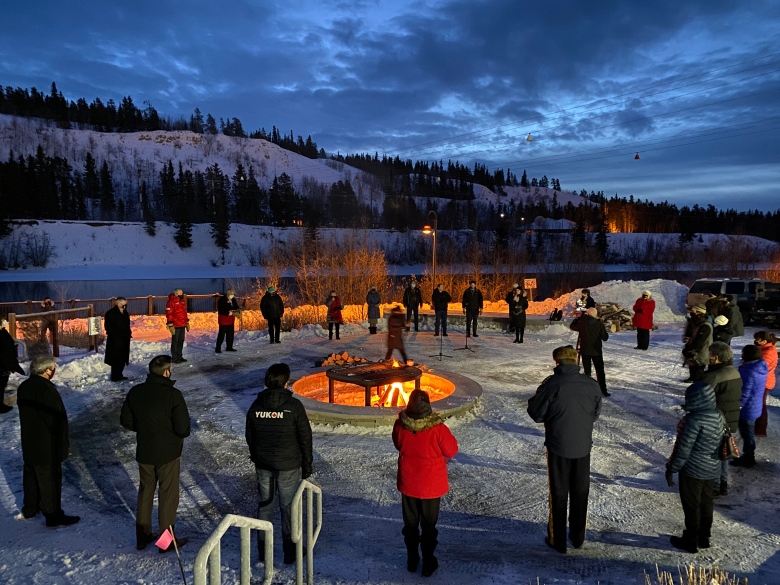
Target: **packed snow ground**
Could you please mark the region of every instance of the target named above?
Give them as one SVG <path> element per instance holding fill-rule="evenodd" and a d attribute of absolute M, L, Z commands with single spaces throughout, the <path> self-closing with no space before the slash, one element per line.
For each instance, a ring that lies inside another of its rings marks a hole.
<path fill-rule="evenodd" d="M 594 436 L 587 544 L 563 557 L 545 546 L 547 485 L 543 431 L 525 412 L 528 399 L 553 367 L 551 351 L 561 344 L 574 343 L 577 335 L 559 327 L 527 334 L 521 346 L 499 330 L 480 329 L 480 337 L 469 344 L 476 352 L 452 351 L 463 346 L 463 329 L 451 328 L 443 350 L 453 358 L 437 361 L 439 342 L 428 330 L 407 335 L 407 352 L 418 362 L 471 377 L 482 385 L 485 395 L 472 415 L 447 421 L 460 444 L 460 452 L 449 464 L 451 491 L 443 499 L 439 525 L 439 570 L 425 582 L 454 585 L 536 583 L 643 584 L 645 571 L 654 575 L 656 564 L 668 571 L 689 563 L 718 566 L 758 584 L 780 584 L 780 536 L 776 517 L 780 492 L 778 399 L 770 394 L 770 437 L 759 439 L 755 469 L 732 469 L 730 496 L 716 500 L 712 548 L 693 556 L 672 549 L 667 536 L 681 533 L 683 521 L 677 488 L 667 488 L 663 475 L 680 416 L 687 371 L 679 364 L 682 326 L 681 286 L 669 280 L 625 283 L 611 282 L 591 288 L 598 300 L 614 300 L 628 307 L 643 288 L 651 288 L 657 301 L 660 328 L 652 334 L 649 352 L 637 351 L 634 331 L 612 334 L 604 349 L 609 390 Z M 53 380 L 62 393 L 70 418 L 71 455 L 64 465 L 63 508 L 83 520 L 73 527 L 48 529 L 40 516 L 32 520 L 17 519 L 23 496 L 17 410 L 0 418 L 0 573 L 5 584 L 141 584 L 182 583 L 175 556 L 134 550 L 134 521 L 137 480 L 134 436 L 119 427 L 119 411 L 127 389 L 145 378 L 146 364 L 155 355 L 169 351 L 164 329 L 154 341 L 133 341 L 128 383 L 111 384 L 101 354 L 68 353 Z M 214 354 L 214 330 L 196 327 L 187 337 L 186 364 L 174 367 L 174 376 L 187 401 L 193 421 L 193 435 L 185 441 L 177 533 L 192 539 L 182 552 L 189 583 L 197 551 L 225 513 L 254 516 L 257 500 L 252 467 L 243 435 L 245 411 L 261 388 L 266 366 L 283 360 L 296 370 L 312 367 L 315 360 L 339 349 L 376 359 L 384 355 L 385 336 L 369 334 L 365 323 L 345 325 L 340 341 L 329 341 L 318 325 L 282 335 L 282 344 L 270 346 L 266 332 L 238 332 L 235 354 Z M 324 526 L 315 550 L 315 582 L 335 585 L 417 583 L 424 579 L 406 571 L 399 494 L 395 488 L 396 456 L 388 428 L 370 429 L 314 427 L 314 482 L 324 490 Z M 238 531 L 229 532 L 222 546 L 223 583 L 239 583 Z M 274 583 L 294 583 L 294 568 L 281 564 L 280 536 L 277 530 Z M 752 341 L 753 327 L 731 344 L 736 348 Z M 148 324 L 142 337 L 153 340 L 154 325 Z M 262 567 L 253 563 L 255 579 L 260 581 Z M 11 386 L 23 379 L 14 374 Z"/>

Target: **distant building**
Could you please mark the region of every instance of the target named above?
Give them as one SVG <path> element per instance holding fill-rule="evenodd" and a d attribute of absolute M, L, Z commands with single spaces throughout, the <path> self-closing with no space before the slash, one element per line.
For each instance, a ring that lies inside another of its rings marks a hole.
<path fill-rule="evenodd" d="M 522 225 L 517 228 L 520 233 L 533 233 L 537 232 L 550 233 L 570 233 L 574 231 L 576 226 L 575 222 L 564 219 L 554 219 L 538 216 L 531 222 Z"/>

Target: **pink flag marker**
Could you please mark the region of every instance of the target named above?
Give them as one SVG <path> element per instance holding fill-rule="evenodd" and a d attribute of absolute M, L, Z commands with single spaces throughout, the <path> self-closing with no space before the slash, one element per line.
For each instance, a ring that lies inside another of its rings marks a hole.
<path fill-rule="evenodd" d="M 167 550 L 173 541 L 173 537 L 169 529 L 166 529 L 160 536 L 158 540 L 155 542 L 156 546 L 163 550 Z"/>

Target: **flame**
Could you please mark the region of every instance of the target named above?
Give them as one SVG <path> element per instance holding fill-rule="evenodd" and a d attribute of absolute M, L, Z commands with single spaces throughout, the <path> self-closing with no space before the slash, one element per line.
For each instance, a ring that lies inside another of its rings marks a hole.
<path fill-rule="evenodd" d="M 394 358 L 393 357 L 392 366 L 394 368 L 400 368 L 401 366 L 401 364 Z"/>
<path fill-rule="evenodd" d="M 397 382 L 389 385 L 385 385 L 382 393 L 372 397 L 371 401 L 373 406 L 385 407 L 406 406 L 408 402 L 409 394 L 404 388 L 403 384 Z"/>

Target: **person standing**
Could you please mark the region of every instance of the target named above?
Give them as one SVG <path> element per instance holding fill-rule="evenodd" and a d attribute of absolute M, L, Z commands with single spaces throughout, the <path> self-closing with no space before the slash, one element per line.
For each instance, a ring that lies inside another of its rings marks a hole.
<path fill-rule="evenodd" d="M 251 460 L 255 466 L 255 474 L 259 498 L 257 519 L 271 521 L 275 495 L 278 491 L 281 514 L 282 538 L 284 564 L 295 563 L 296 556 L 295 545 L 292 541 L 291 514 L 292 501 L 302 479 L 308 478 L 313 470 L 312 429 L 305 410 L 302 404 L 287 387 L 291 371 L 287 364 L 278 363 L 270 366 L 265 375 L 265 389 L 259 393 L 247 412 L 245 434 Z M 258 551 L 261 562 L 265 562 L 265 540 L 262 532 L 258 532 Z"/>
<path fill-rule="evenodd" d="M 515 338 L 514 343 L 524 343 L 524 330 L 526 326 L 526 312 L 529 304 L 526 291 L 520 288 L 516 282 L 513 289 L 507 296 L 507 302 L 509 306 L 510 324 L 510 329 L 515 331 Z"/>
<path fill-rule="evenodd" d="M 54 341 L 54 335 L 56 334 L 57 322 L 57 315 L 45 315 L 41 321 L 41 342 L 46 343 L 47 341 L 47 332 L 50 332 L 52 337 L 52 344 Z M 40 312 L 45 313 L 50 313 L 55 312 L 56 308 L 52 300 L 49 296 L 46 296 L 40 304 Z"/>
<path fill-rule="evenodd" d="M 326 301 L 327 311 L 327 319 L 329 334 L 329 339 L 333 340 L 333 330 L 335 324 L 335 331 L 336 339 L 339 340 L 340 336 L 339 332 L 340 326 L 343 322 L 342 310 L 343 308 L 341 301 L 335 290 L 331 290 L 329 297 Z"/>
<path fill-rule="evenodd" d="M 222 344 L 224 340 L 227 352 L 235 352 L 234 346 L 235 322 L 237 316 L 240 316 L 241 310 L 235 297 L 235 290 L 231 288 L 226 290 L 225 294 L 220 296 L 217 303 L 218 331 L 215 353 L 221 353 Z"/>
<path fill-rule="evenodd" d="M 637 334 L 637 345 L 635 349 L 647 350 L 649 346 L 650 332 L 653 328 L 653 316 L 656 304 L 652 298 L 650 290 L 644 290 L 636 301 L 633 307 L 634 314 L 632 318 L 632 325 L 636 328 Z"/>
<path fill-rule="evenodd" d="M 720 474 L 721 462 L 717 454 L 723 437 L 723 417 L 716 405 L 715 391 L 706 382 L 700 381 L 690 385 L 685 391 L 685 407 L 686 413 L 677 425 L 677 434 L 672 453 L 666 465 L 665 477 L 669 487 L 674 487 L 674 474 L 679 472 L 679 492 L 684 515 L 685 528 L 681 537 L 673 534 L 669 539 L 673 547 L 695 554 L 699 548 L 709 548 L 713 518 L 713 489 Z"/>
<path fill-rule="evenodd" d="M 723 309 L 723 314 L 727 319 L 733 330 L 733 337 L 739 337 L 744 336 L 744 322 L 742 314 L 737 303 L 737 295 L 724 295 L 724 299 L 726 303 Z"/>
<path fill-rule="evenodd" d="M 738 371 L 733 365 L 733 353 L 730 347 L 722 342 L 714 342 L 708 347 L 709 365 L 701 380 L 713 388 L 715 395 L 717 408 L 722 412 L 731 433 L 736 433 L 740 416 L 740 409 L 742 394 L 742 380 Z M 721 464 L 721 470 L 719 481 L 715 486 L 713 496 L 728 496 L 728 482 L 729 462 L 725 459 Z"/>
<path fill-rule="evenodd" d="M 686 364 L 689 368 L 690 375 L 686 382 L 693 382 L 701 380 L 704 374 L 705 365 L 709 362 L 708 348 L 712 342 L 713 329 L 707 318 L 707 311 L 705 305 L 699 304 L 692 308 L 692 312 L 688 326 L 690 331 L 684 339 L 685 343 L 682 352 Z"/>
<path fill-rule="evenodd" d="M 420 307 L 422 307 L 422 297 L 421 292 L 414 279 L 405 290 L 403 297 L 403 303 L 406 309 L 406 319 L 407 323 L 411 322 L 413 316 L 414 322 L 414 330 L 419 332 L 419 317 L 418 312 Z M 406 330 L 409 331 L 410 327 L 406 326 Z"/>
<path fill-rule="evenodd" d="M 400 307 L 397 305 L 392 308 L 390 316 L 388 318 L 388 325 L 387 350 L 384 361 L 389 361 L 392 357 L 393 350 L 398 350 L 403 360 L 404 366 L 407 361 L 407 353 L 406 355 L 403 335 L 406 328 L 405 323 L 404 316 Z"/>
<path fill-rule="evenodd" d="M 116 298 L 114 307 L 108 310 L 104 317 L 104 327 L 107 335 L 104 362 L 111 367 L 111 381 L 118 382 L 129 379 L 123 375 L 123 368 L 129 364 L 130 350 L 130 341 L 132 337 L 130 318 L 127 308 L 127 299 L 121 296 Z"/>
<path fill-rule="evenodd" d="M 447 329 L 448 305 L 452 300 L 451 296 L 444 288 L 443 284 L 439 283 L 437 287 L 432 294 L 432 304 L 435 314 L 435 331 L 434 336 L 438 336 L 441 327 L 442 336 L 448 336 Z"/>
<path fill-rule="evenodd" d="M 566 533 L 567 515 L 567 502 L 569 507 L 569 538 L 575 548 L 580 548 L 585 540 L 590 477 L 590 461 L 593 427 L 600 414 L 602 401 L 599 385 L 591 378 L 579 372 L 576 349 L 570 345 L 556 348 L 552 355 L 556 365 L 551 376 L 545 379 L 528 402 L 527 412 L 534 421 L 545 425 L 545 445 L 547 449 L 547 459 L 549 490 L 549 510 L 548 533 L 544 543 L 564 555 L 567 549 Z"/>
<path fill-rule="evenodd" d="M 402 513 L 404 526 L 402 532 L 407 550 L 407 570 L 415 573 L 420 559 L 419 550 L 422 549 L 422 576 L 430 576 L 438 567 L 438 560 L 434 554 L 438 541 L 437 523 L 439 514 L 441 497 L 449 491 L 446 459 L 452 459 L 458 452 L 458 443 L 440 416 L 432 410 L 429 396 L 424 390 L 414 389 L 410 395 L 407 407 L 399 413 L 392 432 L 393 444 L 399 452 L 397 478 L 397 489 L 402 495 Z"/>
<path fill-rule="evenodd" d="M 586 289 L 582 289 L 580 299 L 576 303 L 576 311 L 578 315 L 585 313 L 588 309 L 597 307 L 595 301 L 591 295 L 589 289 L 585 288 Z"/>
<path fill-rule="evenodd" d="M 136 531 L 136 549 L 141 550 L 158 537 L 152 532 L 152 511 L 155 493 L 158 489 L 158 519 L 160 532 L 175 526 L 179 497 L 180 462 L 185 438 L 189 436 L 191 428 L 189 412 L 181 391 L 174 387 L 175 381 L 171 379 L 172 361 L 168 355 L 159 355 L 149 362 L 149 373 L 145 382 L 130 389 L 122 406 L 120 417 L 121 426 L 136 433 L 137 440 L 136 459 L 139 469 L 139 486 L 137 502 Z M 187 543 L 188 539 L 176 537 L 176 544 L 180 547 Z M 175 548 L 173 543 L 159 552 L 169 552 Z"/>
<path fill-rule="evenodd" d="M 272 284 L 263 296 L 260 305 L 262 315 L 268 321 L 269 343 L 280 343 L 280 338 L 281 320 L 284 314 L 284 304 L 282 299 Z"/>
<path fill-rule="evenodd" d="M 4 403 L 5 390 L 11 373 L 17 373 L 24 376 L 25 372 L 18 363 L 17 350 L 13 338 L 7 330 L 8 322 L 4 317 L 0 319 L 0 414 L 4 414 L 9 412 L 14 408 Z"/>
<path fill-rule="evenodd" d="M 59 392 L 51 381 L 56 371 L 56 364 L 52 355 L 42 355 L 33 359 L 30 366 L 30 377 L 19 385 L 17 392 L 17 403 L 19 412 L 22 456 L 23 460 L 23 486 L 24 494 L 22 514 L 26 519 L 33 518 L 39 512 L 43 513 L 48 527 L 67 526 L 78 522 L 80 517 L 65 514 L 61 506 L 62 474 L 62 462 L 67 458 L 69 449 L 69 436 L 67 412 Z"/>
<path fill-rule="evenodd" d="M 732 466 L 752 468 L 755 463 L 755 423 L 762 411 L 762 402 L 764 395 L 768 373 L 768 367 L 766 363 L 761 357 L 761 349 L 755 345 L 746 345 L 742 351 L 742 362 L 738 369 L 742 382 L 742 395 L 739 415 L 738 428 L 743 441 L 743 450 L 741 456 L 731 461 Z"/>
<path fill-rule="evenodd" d="M 733 328 L 727 317 L 722 314 L 717 316 L 713 320 L 713 341 L 717 341 L 725 343 L 729 345 L 734 335 Z"/>
<path fill-rule="evenodd" d="M 372 335 L 377 333 L 377 323 L 380 316 L 380 310 L 381 298 L 379 293 L 376 289 L 376 285 L 371 285 L 370 291 L 367 293 L 366 302 L 368 305 L 368 311 L 369 331 Z"/>
<path fill-rule="evenodd" d="M 176 364 L 188 361 L 182 355 L 185 336 L 185 331 L 189 331 L 190 327 L 187 309 L 187 305 L 181 288 L 177 288 L 169 295 L 169 299 L 166 305 L 166 319 L 167 327 L 172 336 L 171 347 L 171 353 L 172 363 Z"/>
<path fill-rule="evenodd" d="M 769 393 L 775 388 L 776 380 L 775 370 L 778 364 L 778 353 L 776 347 L 777 339 L 775 335 L 766 331 L 760 331 L 754 334 L 754 344 L 760 348 L 762 359 L 767 363 L 768 369 L 768 373 L 765 391 L 762 403 L 762 411 L 755 424 L 755 436 L 762 437 L 767 437 L 768 415 L 766 401 Z"/>
<path fill-rule="evenodd" d="M 591 363 L 595 369 L 597 380 L 603 396 L 610 396 L 606 386 L 602 343 L 608 340 L 609 336 L 602 320 L 597 317 L 597 308 L 588 308 L 583 316 L 575 318 L 569 328 L 579 333 L 579 350 L 582 357 L 583 368 L 585 376 L 591 376 Z"/>
<path fill-rule="evenodd" d="M 466 317 L 466 336 L 470 337 L 472 333 L 474 337 L 478 337 L 477 332 L 477 323 L 478 317 L 481 313 L 483 308 L 483 296 L 481 291 L 477 289 L 475 280 L 471 280 L 469 286 L 464 292 L 462 296 L 462 306 L 464 314 Z"/>

